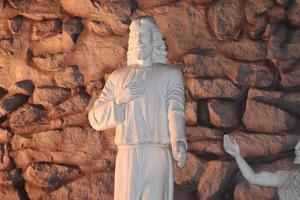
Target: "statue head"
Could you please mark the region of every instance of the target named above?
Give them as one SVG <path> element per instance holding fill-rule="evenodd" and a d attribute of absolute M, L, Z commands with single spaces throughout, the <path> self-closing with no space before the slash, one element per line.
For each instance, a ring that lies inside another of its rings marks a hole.
<path fill-rule="evenodd" d="M 295 157 L 294 164 L 300 164 L 300 138 L 299 138 L 298 142 L 295 147 L 295 154 L 296 156 Z"/>
<path fill-rule="evenodd" d="M 142 66 L 140 67 L 151 65 L 155 63 L 159 63 L 166 64 L 167 60 L 166 55 L 167 55 L 166 48 L 164 41 L 163 41 L 161 33 L 153 18 L 149 16 L 143 16 L 133 20 L 129 28 L 130 29 L 128 45 L 127 60 L 127 66 L 135 65 Z"/>

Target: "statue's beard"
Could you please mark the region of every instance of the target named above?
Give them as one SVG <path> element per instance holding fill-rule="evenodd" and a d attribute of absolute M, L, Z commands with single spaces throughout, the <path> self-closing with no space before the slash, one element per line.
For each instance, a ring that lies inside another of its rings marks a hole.
<path fill-rule="evenodd" d="M 148 59 L 151 55 L 151 51 L 148 51 L 140 50 L 136 52 L 137 60 L 144 60 Z"/>
<path fill-rule="evenodd" d="M 296 155 L 294 162 L 294 164 L 300 164 L 300 156 L 298 155 L 299 156 Z"/>

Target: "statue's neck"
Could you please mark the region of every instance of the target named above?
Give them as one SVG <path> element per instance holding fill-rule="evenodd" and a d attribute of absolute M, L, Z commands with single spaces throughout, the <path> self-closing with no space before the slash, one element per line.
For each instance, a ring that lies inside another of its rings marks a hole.
<path fill-rule="evenodd" d="M 137 60 L 137 66 L 141 68 L 145 67 L 149 67 L 153 65 L 154 64 L 153 61 L 152 57 L 150 55 L 149 57 L 143 60 Z"/>

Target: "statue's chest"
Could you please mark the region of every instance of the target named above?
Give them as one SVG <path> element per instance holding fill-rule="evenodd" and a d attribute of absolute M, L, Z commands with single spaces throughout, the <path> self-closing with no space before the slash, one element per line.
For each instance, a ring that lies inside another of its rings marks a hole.
<path fill-rule="evenodd" d="M 129 84 L 129 83 L 134 82 L 144 82 L 145 90 L 145 94 L 146 96 L 151 95 L 155 95 L 162 96 L 166 93 L 167 83 L 167 78 L 159 69 L 155 69 L 137 70 L 131 69 L 133 70 L 128 70 L 123 76 L 119 78 L 117 88 L 117 90 L 121 90 Z"/>

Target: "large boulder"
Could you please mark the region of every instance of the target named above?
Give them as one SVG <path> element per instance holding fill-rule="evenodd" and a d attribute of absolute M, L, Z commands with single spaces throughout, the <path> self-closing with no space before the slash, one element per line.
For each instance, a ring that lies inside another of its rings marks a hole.
<path fill-rule="evenodd" d="M 63 9 L 61 9 L 59 2 L 59 0 L 49 0 L 43 1 L 27 0 L 23 1 L 13 0 L 9 0 L 9 3 L 17 10 L 19 14 L 25 16 L 34 20 L 42 20 L 45 18 L 61 18 L 65 16 L 66 14 Z"/>
<path fill-rule="evenodd" d="M 215 35 L 218 40 L 228 40 L 236 38 L 239 34 L 240 30 L 240 26 L 243 20 L 243 4 L 241 0 L 219 0 L 221 1 L 216 1 L 213 5 L 209 7 L 208 16 L 208 22 L 210 25 Z"/>
<path fill-rule="evenodd" d="M 269 134 L 257 133 L 249 133 L 240 131 L 236 131 L 230 134 L 230 136 L 232 141 L 236 141 L 238 143 L 240 147 L 241 155 L 244 157 L 270 157 L 275 156 L 281 153 L 294 149 L 295 146 L 298 140 L 298 136 L 296 135 L 291 135 L 291 134 L 283 136 Z"/>
<path fill-rule="evenodd" d="M 41 189 L 48 192 L 53 191 L 73 180 L 74 180 L 82 176 L 81 171 L 77 168 L 73 166 L 68 166 L 56 164 L 44 163 L 31 163 L 26 169 L 23 175 L 24 178 L 26 182 L 40 188 Z"/>
<path fill-rule="evenodd" d="M 103 23 L 106 28 L 110 30 L 115 34 L 122 35 L 127 33 L 130 22 L 131 9 L 131 5 L 130 1 L 118 1 L 116 2 L 112 1 L 102 2 L 100 3 L 96 1 L 74 0 L 60 0 L 61 5 L 67 12 L 73 16 L 77 16 L 88 19 L 90 21 L 94 21 L 98 23 Z"/>
<path fill-rule="evenodd" d="M 242 120 L 246 127 L 249 131 L 253 131 L 271 133 L 283 134 L 290 131 L 294 129 L 297 123 L 297 118 L 293 116 L 287 112 L 277 107 L 268 105 L 266 104 L 249 99 L 248 98 L 245 112 L 242 118 Z"/>
<path fill-rule="evenodd" d="M 126 66 L 126 51 L 128 40 L 128 36 L 116 36 L 100 37 L 94 33 L 87 30 L 80 34 L 74 50 L 70 56 L 68 63 L 71 65 L 77 65 L 80 71 L 84 76 L 85 85 L 90 81 L 99 80 L 106 72 L 111 72 L 119 67 Z"/>
<path fill-rule="evenodd" d="M 241 90 L 233 84 L 230 80 L 224 79 L 212 79 L 214 80 L 208 79 L 188 79 L 187 82 L 187 87 L 191 94 L 194 99 L 220 98 L 222 99 L 226 98 L 231 99 L 235 99 L 239 98 L 241 94 Z"/>
<path fill-rule="evenodd" d="M 227 162 L 221 161 L 215 160 L 217 161 L 209 161 L 206 168 L 203 173 L 203 174 L 200 179 L 198 186 L 198 198 L 201 199 L 221 199 L 222 195 L 222 194 L 228 187 L 232 186 L 232 178 L 233 174 L 237 168 L 236 164 L 233 162 Z"/>
<path fill-rule="evenodd" d="M 41 73 L 37 70 L 27 65 L 27 63 L 22 59 L 14 57 L 0 56 L 0 61 L 1 65 L 0 72 L 1 79 L 0 80 L 0 87 L 7 88 L 8 88 L 17 82 L 25 80 L 31 80 L 34 85 L 37 86 L 46 85 L 50 85 L 54 82 L 52 78 L 49 74 L 45 74 Z"/>
<path fill-rule="evenodd" d="M 49 109 L 57 105 L 65 100 L 70 96 L 71 92 L 69 89 L 57 87 L 55 86 L 44 86 L 46 87 L 41 87 L 35 88 L 33 95 L 33 100 L 34 104 L 39 104 L 43 106 L 48 109 Z"/>
<path fill-rule="evenodd" d="M 298 92 L 292 92 L 272 91 L 263 90 L 252 88 L 251 88 L 248 93 L 248 98 L 260 102 L 270 105 L 275 106 L 292 114 L 298 116 L 300 115 L 300 103 L 299 101 L 300 97 L 300 93 Z"/>
<path fill-rule="evenodd" d="M 208 107 L 210 118 L 210 122 L 214 125 L 218 127 L 228 128 L 237 126 L 240 122 L 241 114 L 241 105 L 240 107 L 239 103 L 226 101 L 213 99 L 208 102 Z"/>

